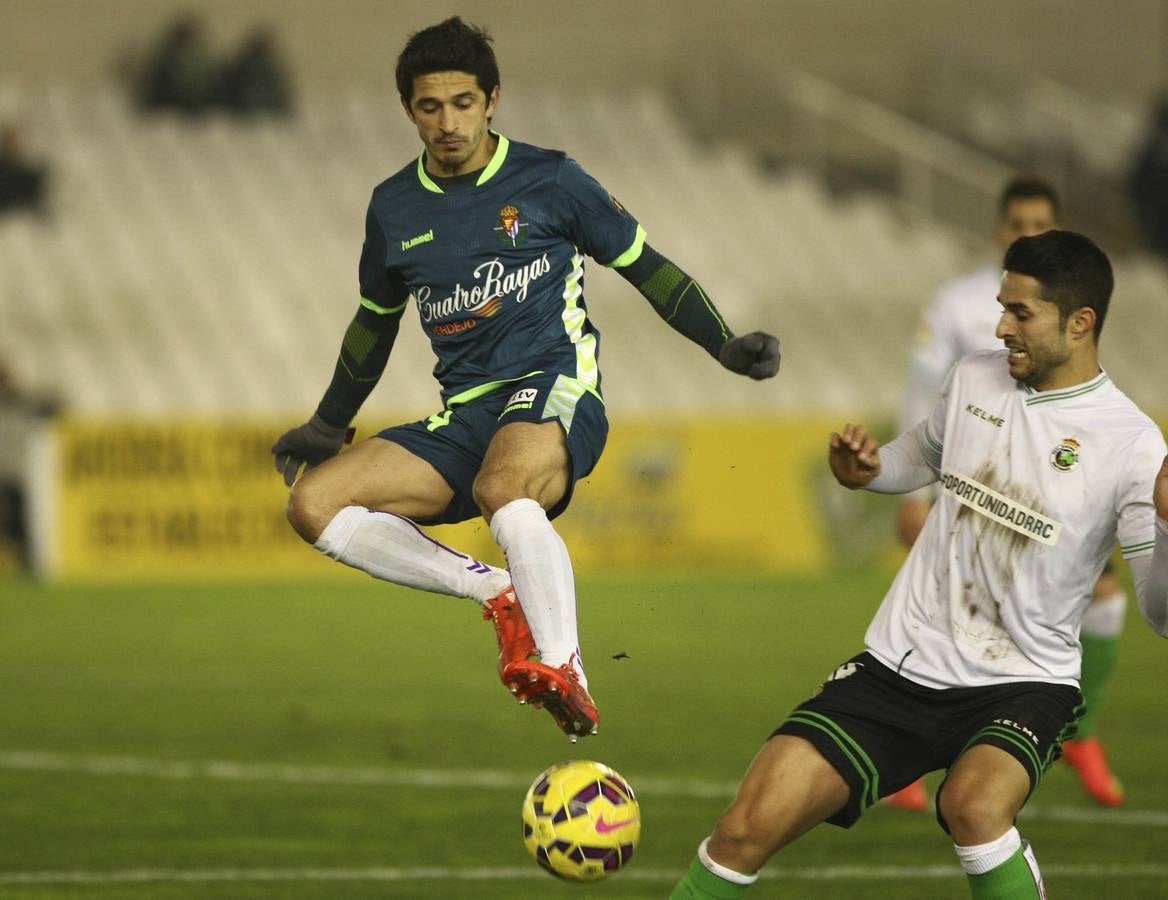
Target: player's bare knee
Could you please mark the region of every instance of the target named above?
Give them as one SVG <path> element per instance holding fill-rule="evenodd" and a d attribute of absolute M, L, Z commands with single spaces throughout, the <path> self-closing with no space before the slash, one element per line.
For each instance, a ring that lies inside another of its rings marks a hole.
<path fill-rule="evenodd" d="M 937 799 L 938 816 L 958 845 L 974 845 L 992 840 L 1008 829 L 1010 817 L 988 799 L 985 791 L 973 783 L 956 782 L 944 785 Z"/>
<path fill-rule="evenodd" d="M 754 839 L 754 833 L 748 817 L 739 807 L 735 806 L 727 810 L 718 821 L 715 831 L 717 843 L 737 847 L 752 843 Z"/>
<path fill-rule="evenodd" d="M 717 833 L 728 841 L 732 842 L 742 848 L 744 853 L 751 855 L 763 854 L 764 859 L 759 861 L 759 865 L 779 845 L 780 839 L 781 823 L 761 804 L 747 801 L 743 803 L 741 799 L 729 807 L 718 822 Z"/>
<path fill-rule="evenodd" d="M 499 470 L 482 470 L 476 478 L 472 487 L 474 501 L 485 518 L 489 521 L 496 511 L 513 500 L 526 496 L 521 487 L 516 484 L 514 479 L 506 473 Z"/>
<path fill-rule="evenodd" d="M 760 820 L 747 808 L 733 805 L 719 820 L 710 841 L 709 847 L 712 856 L 724 865 L 736 871 L 750 873 L 761 867 L 772 854 L 776 846 L 776 841 L 767 823 Z"/>
<path fill-rule="evenodd" d="M 321 490 L 317 488 L 311 479 L 305 478 L 298 481 L 291 491 L 286 509 L 286 516 L 295 531 L 307 542 L 311 544 L 315 543 L 324 529 L 335 515 L 339 508 L 336 503 Z"/>

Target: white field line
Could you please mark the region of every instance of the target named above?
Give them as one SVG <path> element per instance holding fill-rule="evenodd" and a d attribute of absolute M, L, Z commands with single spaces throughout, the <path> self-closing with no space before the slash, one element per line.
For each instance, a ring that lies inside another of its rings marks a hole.
<path fill-rule="evenodd" d="M 28 750 L 0 750 L 0 770 L 61 772 L 97 776 L 133 776 L 174 780 L 207 780 L 309 784 L 398 786 L 420 788 L 526 790 L 533 776 L 513 772 L 473 769 L 433 769 L 252 763 L 220 760 L 178 761 L 136 757 L 74 755 Z M 1168 811 L 1086 807 L 1044 806 L 1035 803 L 1024 808 L 1021 818 L 1030 819 L 1147 828 L 1168 828 Z M 737 783 L 692 779 L 675 779 L 644 776 L 630 779 L 639 794 L 705 799 L 727 799 L 734 796 Z"/>
<path fill-rule="evenodd" d="M 238 781 L 271 781 L 285 783 L 398 786 L 429 788 L 527 790 L 534 776 L 511 772 L 481 769 L 431 769 L 376 767 L 341 767 L 318 765 L 252 763 L 218 760 L 174 761 L 146 758 L 73 755 L 35 751 L 11 750 L 0 752 L 0 770 L 50 771 L 102 776 L 118 775 L 152 777 L 173 780 L 203 779 Z M 736 783 L 681 779 L 640 778 L 635 781 L 638 793 L 650 793 L 707 799 L 732 797 L 736 789 Z"/>
<path fill-rule="evenodd" d="M 0 885 L 109 884 L 267 882 L 460 882 L 548 880 L 549 876 L 533 864 L 529 867 L 467 868 L 428 867 L 399 868 L 385 867 L 354 868 L 226 869 L 155 869 L 34 871 L 0 873 Z M 956 864 L 921 866 L 834 866 L 785 869 L 779 866 L 770 866 L 761 873 L 767 881 L 889 881 L 957 879 L 962 875 L 960 868 Z M 1044 875 L 1071 878 L 1103 878 L 1111 880 L 1130 878 L 1168 878 L 1168 865 L 1140 864 L 1070 865 L 1048 864 L 1042 867 Z M 633 866 L 619 875 L 621 881 L 675 883 L 684 873 L 684 864 L 675 869 L 639 869 Z"/>

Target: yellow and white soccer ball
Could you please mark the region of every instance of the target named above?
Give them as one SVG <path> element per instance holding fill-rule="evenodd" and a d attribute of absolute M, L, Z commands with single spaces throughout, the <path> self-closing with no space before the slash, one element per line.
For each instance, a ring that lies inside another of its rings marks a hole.
<path fill-rule="evenodd" d="M 529 853 L 543 868 L 558 877 L 574 881 L 595 881 L 614 874 L 629 862 L 639 841 L 641 824 L 639 805 L 628 782 L 611 768 L 595 761 L 577 760 L 554 765 L 535 779 L 523 802 L 522 813 L 524 842 Z"/>

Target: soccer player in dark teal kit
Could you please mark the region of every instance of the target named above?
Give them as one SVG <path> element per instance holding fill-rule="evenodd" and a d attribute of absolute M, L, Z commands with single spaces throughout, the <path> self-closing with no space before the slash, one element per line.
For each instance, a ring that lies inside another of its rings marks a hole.
<path fill-rule="evenodd" d="M 500 97 L 498 69 L 486 32 L 454 18 L 412 35 L 397 62 L 396 79 L 403 106 L 424 144 L 419 157 L 373 190 L 359 270 L 361 302 L 344 338 L 332 381 L 311 420 L 283 435 L 273 447 L 276 465 L 292 488 L 287 515 L 297 533 L 325 554 L 383 580 L 478 601 L 496 629 L 501 679 L 521 701 L 545 707 L 570 739 L 595 732 L 600 718 L 588 691 L 578 644 L 574 580 L 568 550 L 550 522 L 568 506 L 574 484 L 596 466 L 608 433 L 598 363 L 599 333 L 588 318 L 583 295 L 584 255 L 617 270 L 647 298 L 661 317 L 732 371 L 760 380 L 778 373 L 779 340 L 763 332 L 734 336 L 699 284 L 646 243 L 644 230 L 613 196 L 564 153 L 511 141 L 488 127 Z M 442 409 L 423 421 L 392 427 L 340 454 L 348 426 L 383 372 L 410 296 L 438 360 L 433 373 L 441 385 Z M 483 515 L 507 560 L 507 570 L 490 566 L 429 538 L 417 525 L 456 522 Z"/>

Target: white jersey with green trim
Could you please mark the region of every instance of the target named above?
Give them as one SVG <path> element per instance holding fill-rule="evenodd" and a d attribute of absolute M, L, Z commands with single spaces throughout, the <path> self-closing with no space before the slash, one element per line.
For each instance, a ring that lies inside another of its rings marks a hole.
<path fill-rule="evenodd" d="M 969 274 L 949 282 L 936 293 L 924 311 L 910 356 L 903 403 L 900 413 L 900 430 L 904 432 L 926 418 L 935 404 L 946 375 L 959 359 L 975 351 L 992 349 L 1002 346 L 994 333 L 1002 311 L 997 299 L 1003 270 L 997 266 L 986 266 Z"/>
<path fill-rule="evenodd" d="M 1166 450 L 1161 430 L 1103 372 L 1088 382 L 1068 389 L 1037 392 L 1010 377 L 1004 350 L 971 353 L 952 369 L 925 427 L 926 454 L 939 479 L 939 499 L 866 633 L 867 649 L 885 664 L 914 681 L 933 688 L 985 685 L 1010 681 L 1039 681 L 1077 685 L 1080 669 L 1079 626 L 1094 585 L 1118 539 L 1125 558 L 1152 553 L 1155 534 L 1154 480 Z"/>

